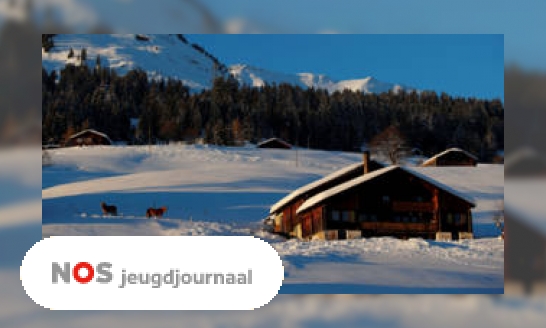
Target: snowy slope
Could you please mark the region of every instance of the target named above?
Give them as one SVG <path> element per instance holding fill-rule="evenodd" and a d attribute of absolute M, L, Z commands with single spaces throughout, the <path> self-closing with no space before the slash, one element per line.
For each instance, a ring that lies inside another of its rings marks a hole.
<path fill-rule="evenodd" d="M 194 48 L 191 44 L 181 41 L 177 35 L 141 35 L 149 40 L 138 40 L 136 34 L 116 35 L 73 35 L 59 34 L 54 37 L 55 47 L 48 52 L 42 51 L 42 64 L 48 71 L 61 69 L 68 63 L 79 65 L 78 56 L 82 48 L 86 48 L 88 55 L 88 66 L 94 67 L 97 55 L 101 55 L 101 66 L 114 68 L 118 73 L 123 74 L 132 69 L 141 69 L 145 71 L 153 78 L 172 78 L 181 80 L 192 89 L 197 91 L 212 87 L 213 77 L 229 73 L 233 75 L 241 84 L 259 87 L 266 85 L 286 83 L 304 88 L 326 89 L 330 92 L 347 90 L 360 91 L 366 93 L 379 93 L 404 89 L 409 91 L 413 89 L 399 85 L 382 82 L 370 77 L 359 79 L 337 81 L 325 75 L 310 73 L 288 74 L 255 67 L 245 64 L 232 65 L 224 72 L 215 69 L 214 61 L 208 56 Z M 68 58 L 70 47 L 74 50 L 76 56 Z"/>
<path fill-rule="evenodd" d="M 341 91 L 345 90 L 358 91 L 366 93 L 379 93 L 391 91 L 397 92 L 401 90 L 411 91 L 413 89 L 395 84 L 382 82 L 372 77 L 367 77 L 362 79 L 346 80 L 337 81 L 323 74 L 306 73 L 292 74 L 285 74 L 271 71 L 242 64 L 234 65 L 229 68 L 230 73 L 242 84 L 248 85 L 256 87 L 261 87 L 267 84 L 279 84 L 284 83 L 298 86 L 304 88 L 326 89 L 330 92 Z"/>
<path fill-rule="evenodd" d="M 192 89 L 201 89 L 210 87 L 214 74 L 214 63 L 212 59 L 196 49 L 190 44 L 184 42 L 176 35 L 142 35 L 149 40 L 138 40 L 136 34 L 116 35 L 100 34 L 78 35 L 59 34 L 54 37 L 55 47 L 48 52 L 42 51 L 42 64 L 47 71 L 59 70 L 69 63 L 78 65 L 79 61 L 76 57 L 84 47 L 87 51 L 88 66 L 93 67 L 99 54 L 102 66 L 114 68 L 118 73 L 123 74 L 132 69 L 141 69 L 145 71 L 153 78 L 172 78 L 181 80 Z M 68 54 L 72 47 L 76 56 L 69 59 Z"/>
<path fill-rule="evenodd" d="M 281 256 L 285 266 L 286 278 L 281 293 L 502 293 L 504 281 L 504 241 L 492 237 L 496 230 L 492 219 L 504 195 L 503 165 L 490 165 L 466 168 L 419 168 L 419 173 L 431 177 L 476 200 L 477 206 L 473 211 L 475 232 L 479 239 L 470 241 L 445 243 L 418 239 L 406 241 L 390 238 L 374 238 L 354 240 L 298 242 L 284 240 L 261 230 L 261 221 L 268 215 L 270 206 L 293 190 L 335 171 L 360 161 L 361 154 L 298 149 L 298 157 L 294 150 L 259 149 L 254 147 L 229 148 L 210 146 L 171 146 L 63 148 L 50 151 L 54 164 L 42 170 L 42 207 L 43 235 L 255 235 L 271 243 Z M 160 220 L 151 220 L 144 217 L 147 206 L 168 206 L 166 217 Z M 102 218 L 99 205 L 101 201 L 116 204 L 122 217 Z"/>

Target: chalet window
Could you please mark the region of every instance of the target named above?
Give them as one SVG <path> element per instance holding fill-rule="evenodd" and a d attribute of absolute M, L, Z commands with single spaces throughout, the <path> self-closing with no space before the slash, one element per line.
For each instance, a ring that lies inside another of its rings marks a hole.
<path fill-rule="evenodd" d="M 449 224 L 453 224 L 453 215 L 452 213 L 448 213 L 447 216 L 447 223 Z"/>
<path fill-rule="evenodd" d="M 461 214 L 460 215 L 460 223 L 462 224 L 466 224 L 467 222 L 467 215 L 463 213 Z"/>
<path fill-rule="evenodd" d="M 341 220 L 344 222 L 355 222 L 355 215 L 353 211 L 342 211 L 341 214 Z"/>
<path fill-rule="evenodd" d="M 340 221 L 341 217 L 341 215 L 339 211 L 333 210 L 331 214 L 331 217 L 332 221 Z"/>
<path fill-rule="evenodd" d="M 456 225 L 460 224 L 460 215 L 459 213 L 455 213 L 454 216 L 454 222 Z"/>
<path fill-rule="evenodd" d="M 359 216 L 359 222 L 367 222 L 368 217 L 367 214 L 361 213 Z"/>
<path fill-rule="evenodd" d="M 382 200 L 384 204 L 388 204 L 390 201 L 390 196 L 386 195 L 385 194 L 382 198 Z"/>

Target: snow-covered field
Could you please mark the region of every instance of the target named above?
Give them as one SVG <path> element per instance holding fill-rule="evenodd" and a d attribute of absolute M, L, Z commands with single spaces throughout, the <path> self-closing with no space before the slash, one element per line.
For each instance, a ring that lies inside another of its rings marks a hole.
<path fill-rule="evenodd" d="M 406 241 L 389 238 L 375 238 L 345 241 L 320 241 L 306 242 L 288 241 L 261 231 L 261 221 L 268 213 L 269 207 L 292 190 L 338 169 L 361 160 L 361 154 L 304 150 L 264 150 L 251 147 L 232 148 L 174 145 L 147 147 L 101 147 L 58 149 L 50 152 L 55 165 L 42 170 L 42 209 L 43 235 L 255 235 L 272 243 L 285 263 L 286 276 L 281 293 L 503 293 L 504 243 L 493 236 L 497 233 L 491 220 L 504 196 L 504 166 L 485 165 L 474 168 L 418 168 L 419 172 L 434 178 L 475 199 L 478 205 L 473 211 L 477 240 L 451 243 L 411 239 Z M 168 206 L 166 218 L 159 220 L 145 219 L 145 209 L 152 206 Z M 103 219 L 100 208 L 101 201 L 118 206 L 120 217 Z"/>

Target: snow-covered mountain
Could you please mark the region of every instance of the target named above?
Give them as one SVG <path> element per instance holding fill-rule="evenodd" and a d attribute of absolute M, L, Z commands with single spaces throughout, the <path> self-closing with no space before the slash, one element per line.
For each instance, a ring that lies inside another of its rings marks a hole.
<path fill-rule="evenodd" d="M 292 74 L 285 74 L 271 71 L 242 64 L 229 67 L 230 72 L 240 83 L 258 87 L 268 84 L 276 83 L 274 84 L 286 83 L 299 86 L 303 88 L 327 89 L 329 92 L 342 91 L 346 89 L 354 91 L 360 91 L 366 93 L 379 93 L 391 91 L 397 92 L 402 89 L 409 90 L 413 89 L 395 84 L 382 82 L 372 77 L 368 77 L 360 79 L 337 81 L 323 74 L 306 73 Z"/>
<path fill-rule="evenodd" d="M 133 34 L 119 35 L 92 34 L 88 35 L 57 35 L 53 37 L 54 47 L 47 52 L 42 49 L 42 65 L 48 71 L 61 69 L 70 63 L 77 65 L 81 62 L 78 58 L 82 49 L 86 48 L 87 56 L 87 66 L 95 66 L 96 58 L 100 56 L 101 66 L 115 69 L 118 73 L 123 74 L 134 69 L 142 69 L 152 78 L 171 78 L 180 80 L 192 89 L 198 90 L 210 87 L 216 74 L 220 74 L 222 69 L 227 73 L 225 66 L 199 46 L 189 43 L 183 35 L 151 35 Z M 74 56 L 69 58 L 70 49 L 73 49 Z"/>
<path fill-rule="evenodd" d="M 412 89 L 397 84 L 382 82 L 372 77 L 368 77 L 360 79 L 337 81 L 325 75 L 310 73 L 289 74 L 271 71 L 244 64 L 239 64 L 227 67 L 214 56 L 198 45 L 192 44 L 182 35 L 147 35 L 137 34 L 115 35 L 57 35 L 53 36 L 54 46 L 47 52 L 42 49 L 42 65 L 49 71 L 62 69 L 68 62 L 77 65 L 81 62 L 78 56 L 84 47 L 87 52 L 87 65 L 95 65 L 98 55 L 102 66 L 114 68 L 118 73 L 123 74 L 130 70 L 139 68 L 147 72 L 151 78 L 172 78 L 181 80 L 193 90 L 200 90 L 210 88 L 214 77 L 231 74 L 242 84 L 259 87 L 268 84 L 277 84 L 286 83 L 306 88 L 326 89 L 330 92 L 341 91 L 346 89 L 368 93 L 377 93 Z M 70 49 L 74 51 L 74 56 L 69 58 Z"/>

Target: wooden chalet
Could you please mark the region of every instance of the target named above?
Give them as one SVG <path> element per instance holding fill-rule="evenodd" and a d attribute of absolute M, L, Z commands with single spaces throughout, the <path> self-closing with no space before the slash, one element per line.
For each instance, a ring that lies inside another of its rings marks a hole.
<path fill-rule="evenodd" d="M 422 166 L 476 166 L 478 162 L 478 158 L 472 154 L 468 152 L 458 148 L 451 148 L 430 158 L 422 163 Z"/>
<path fill-rule="evenodd" d="M 363 161 L 346 167 L 298 189 L 289 194 L 271 207 L 269 219 L 272 220 L 273 231 L 286 236 L 297 237 L 302 237 L 302 226 L 296 212 L 301 205 L 312 196 L 329 189 L 340 184 L 358 177 L 370 172 L 384 168 L 386 165 L 377 161 L 370 159 L 370 152 L 365 152 L 363 156 Z"/>
<path fill-rule="evenodd" d="M 283 149 L 291 149 L 292 147 L 290 144 L 279 138 L 271 138 L 257 144 L 257 148 L 264 148 Z"/>
<path fill-rule="evenodd" d="M 66 147 L 81 146 L 104 145 L 112 145 L 112 142 L 109 137 L 105 134 L 92 129 L 88 129 L 83 131 L 82 131 L 71 136 L 69 138 L 65 144 Z"/>
<path fill-rule="evenodd" d="M 280 212 L 272 207 L 278 230 L 301 239 L 347 239 L 370 236 L 422 237 L 428 239 L 442 238 L 448 239 L 471 238 L 473 233 L 471 208 L 475 207 L 474 201 L 451 188 L 415 171 L 399 166 L 390 166 L 364 174 L 341 183 L 336 184 L 339 180 L 329 183 L 326 189 L 322 183 L 321 191 L 302 202 L 303 198 L 294 197 L 292 205 L 284 207 L 286 211 Z"/>

